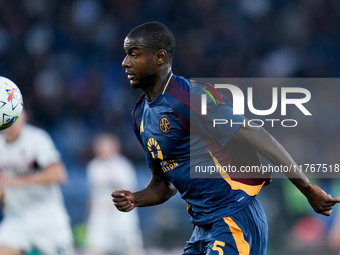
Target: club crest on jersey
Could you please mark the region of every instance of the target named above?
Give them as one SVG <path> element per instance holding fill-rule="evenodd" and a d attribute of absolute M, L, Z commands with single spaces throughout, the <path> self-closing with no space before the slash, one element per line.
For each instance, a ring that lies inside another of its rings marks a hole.
<path fill-rule="evenodd" d="M 165 116 L 164 116 L 160 119 L 159 126 L 159 127 L 162 133 L 167 133 L 170 127 L 170 123 L 169 119 Z"/>

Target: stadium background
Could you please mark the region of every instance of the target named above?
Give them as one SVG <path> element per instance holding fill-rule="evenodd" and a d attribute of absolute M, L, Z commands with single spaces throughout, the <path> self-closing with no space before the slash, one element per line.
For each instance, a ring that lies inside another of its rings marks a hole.
<path fill-rule="evenodd" d="M 232 0 L 228 1 L 206 0 L 99 0 L 48 0 L 0 0 L 0 74 L 15 81 L 23 93 L 25 105 L 29 108 L 33 116 L 31 122 L 46 129 L 52 136 L 61 152 L 69 174 L 69 181 L 63 188 L 66 205 L 71 216 L 78 248 L 82 248 L 88 189 L 85 172 L 85 165 L 92 156 L 91 147 L 92 138 L 96 132 L 106 130 L 117 133 L 123 142 L 123 153 L 135 162 L 137 169 L 141 188 L 147 184 L 149 177 L 142 151 L 130 127 L 129 114 L 140 92 L 131 90 L 120 62 L 124 59 L 123 40 L 129 30 L 143 22 L 155 20 L 165 23 L 174 33 L 177 43 L 173 67 L 174 73 L 190 77 L 340 77 L 340 2 L 335 0 L 326 1 L 318 0 Z M 309 254 L 338 254 L 326 248 L 328 235 L 335 216 L 328 218 L 318 216 L 312 212 L 307 203 L 287 181 L 275 180 L 273 184 L 263 189 L 260 198 L 267 214 L 269 225 L 269 239 L 268 254 L 299 254 L 303 251 Z M 315 109 L 323 120 L 293 133 L 287 133 L 284 129 L 272 130 L 274 134 L 292 154 L 298 162 L 323 163 L 337 163 L 340 144 L 335 137 L 340 125 L 338 114 L 337 99 L 340 89 L 335 87 L 333 92 L 324 94 L 323 108 L 318 105 Z M 185 212 L 186 204 L 177 196 L 159 207 L 139 209 L 145 245 L 149 248 L 167 251 L 177 249 L 179 254 L 192 229 Z M 318 183 L 331 194 L 340 194 L 339 180 L 320 179 Z"/>

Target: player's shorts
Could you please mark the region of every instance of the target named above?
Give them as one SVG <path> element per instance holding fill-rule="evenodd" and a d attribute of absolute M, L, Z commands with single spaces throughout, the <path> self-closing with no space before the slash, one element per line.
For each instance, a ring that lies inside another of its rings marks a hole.
<path fill-rule="evenodd" d="M 265 214 L 259 202 L 255 198 L 247 207 L 236 213 L 230 216 L 222 218 L 211 224 L 203 226 L 195 226 L 194 230 L 190 239 L 184 249 L 183 255 L 254 255 L 265 255 L 268 237 L 268 227 Z"/>
<path fill-rule="evenodd" d="M 36 224 L 36 228 L 27 227 L 24 222 L 20 221 L 15 217 L 5 217 L 0 224 L 0 245 L 8 246 L 19 250 L 27 252 L 33 249 L 35 249 L 45 255 L 73 255 L 73 242 L 71 229 L 67 226 L 63 226 L 59 224 L 49 225 Z"/>

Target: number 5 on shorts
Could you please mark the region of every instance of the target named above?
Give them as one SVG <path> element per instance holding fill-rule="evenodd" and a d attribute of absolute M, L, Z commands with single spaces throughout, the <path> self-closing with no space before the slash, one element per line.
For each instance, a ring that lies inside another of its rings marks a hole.
<path fill-rule="evenodd" d="M 218 241 L 216 240 L 213 245 L 212 250 L 217 251 L 218 251 L 218 255 L 224 255 L 224 252 L 223 251 L 221 247 L 222 247 L 226 246 L 225 245 L 225 243 L 221 241 Z M 218 246 L 222 246 L 220 247 Z"/>

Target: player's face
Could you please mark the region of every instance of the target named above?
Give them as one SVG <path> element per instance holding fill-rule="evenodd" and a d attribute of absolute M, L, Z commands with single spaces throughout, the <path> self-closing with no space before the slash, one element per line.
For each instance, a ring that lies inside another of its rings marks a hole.
<path fill-rule="evenodd" d="M 143 44 L 143 38 L 130 38 L 126 37 L 124 41 L 124 47 L 126 55 L 122 63 L 123 68 L 124 66 L 127 77 L 130 81 L 131 88 L 139 88 L 144 89 L 153 86 L 157 75 L 157 61 L 156 54 L 154 53 Z"/>
<path fill-rule="evenodd" d="M 96 156 L 102 159 L 108 159 L 118 154 L 118 147 L 116 143 L 110 139 L 103 137 L 104 138 L 100 138 L 94 145 L 94 151 Z"/>

